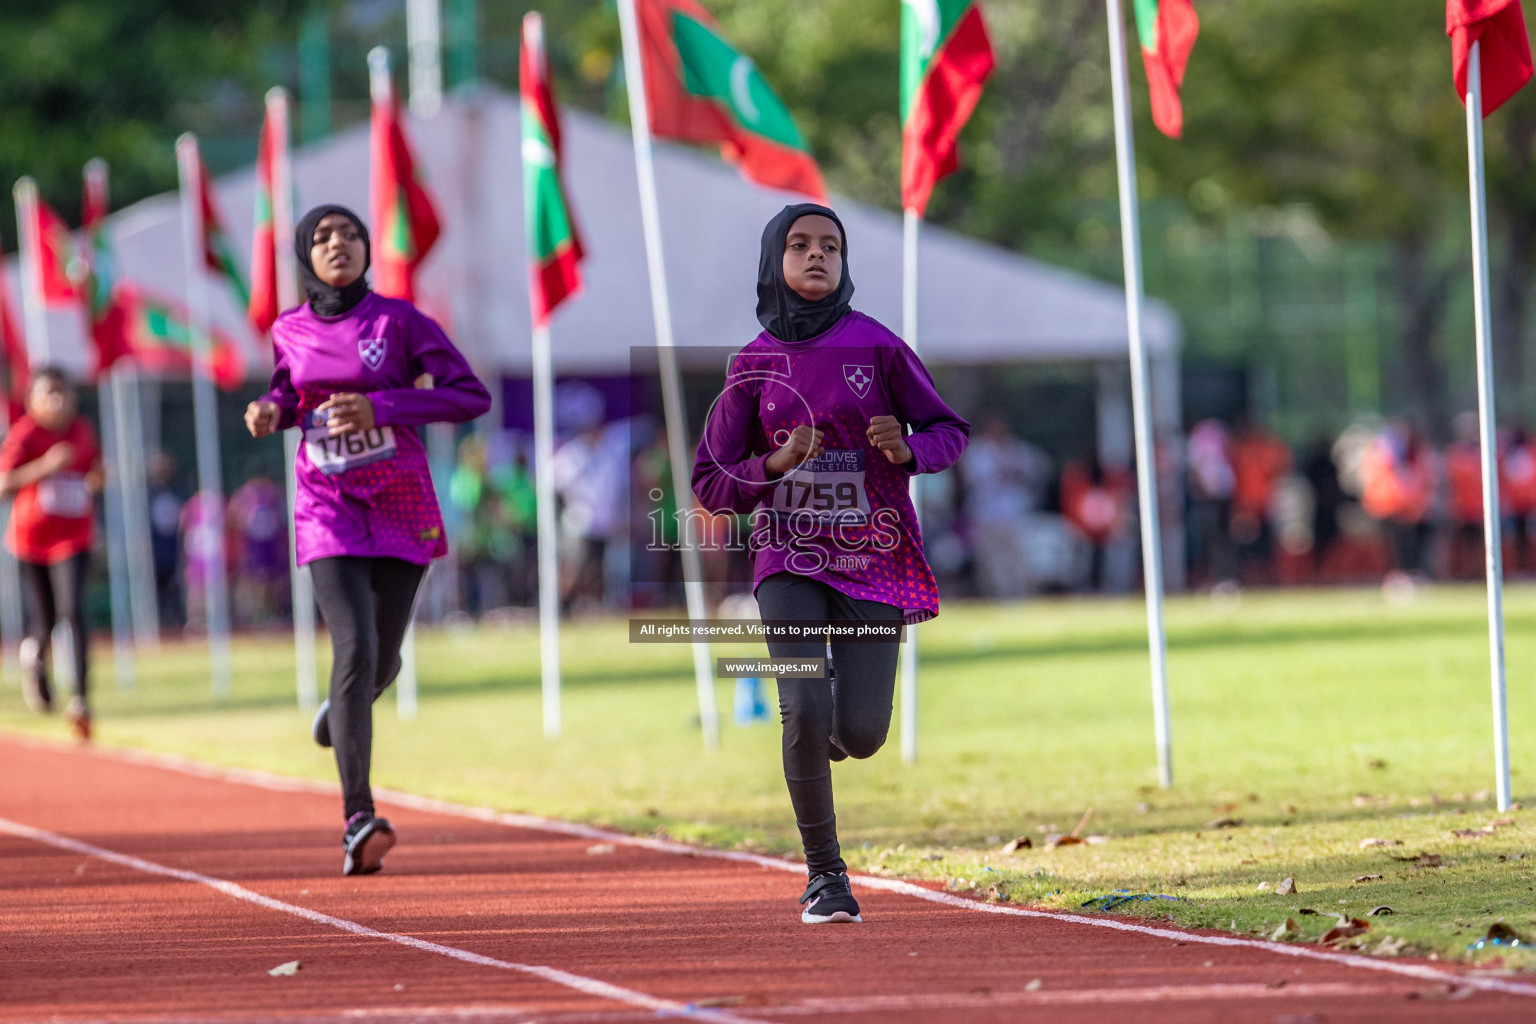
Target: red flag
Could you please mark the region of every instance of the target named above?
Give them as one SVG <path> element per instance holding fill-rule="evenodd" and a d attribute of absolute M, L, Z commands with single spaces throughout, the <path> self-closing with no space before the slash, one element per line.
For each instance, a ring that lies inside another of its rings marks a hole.
<path fill-rule="evenodd" d="M 247 316 L 259 335 L 266 335 L 281 312 L 277 284 L 277 270 L 274 210 L 275 204 L 276 161 L 287 141 L 282 136 L 269 108 L 259 137 L 256 167 L 256 200 L 251 269 L 251 285 Z"/>
<path fill-rule="evenodd" d="M 1167 136 L 1178 139 L 1182 133 L 1183 119 L 1181 89 L 1189 58 L 1199 32 L 1198 19 L 1191 0 L 1133 0 L 1144 64 L 1148 80 L 1154 125 Z"/>
<path fill-rule="evenodd" d="M 25 340 L 4 279 L 4 261 L 0 259 L 0 350 L 3 354 L 7 378 L 6 393 L 9 417 L 9 422 L 13 423 L 24 414 L 26 394 L 30 383 L 30 362 Z"/>
<path fill-rule="evenodd" d="M 750 180 L 769 187 L 798 192 L 825 202 L 827 194 L 821 171 L 791 115 L 748 56 L 737 51 L 697 0 L 636 0 L 651 131 L 655 136 L 706 144 L 718 144 L 725 159 L 734 164 Z"/>
<path fill-rule="evenodd" d="M 441 227 L 435 205 L 419 177 L 411 148 L 405 134 L 393 88 L 386 99 L 376 98 L 372 106 L 371 137 L 371 217 L 374 229 L 372 259 L 374 290 L 382 295 L 414 300 L 414 273 L 438 239 Z"/>
<path fill-rule="evenodd" d="M 33 261 L 34 279 L 40 285 L 44 302 L 48 305 L 75 305 L 81 301 L 85 267 L 75 241 L 63 220 L 40 196 L 34 196 L 30 209 L 31 218 L 30 233 L 34 241 L 27 255 Z"/>
<path fill-rule="evenodd" d="M 83 292 L 84 306 L 97 354 L 97 373 L 106 372 L 119 359 L 132 355 L 127 329 L 127 312 L 116 279 L 115 261 L 105 236 L 105 221 L 108 211 L 107 183 L 104 164 L 98 174 L 87 168 L 83 209 L 84 215 L 83 232 L 85 236 L 89 271 Z"/>
<path fill-rule="evenodd" d="M 996 63 L 979 4 L 975 0 L 914 0 L 902 4 L 901 109 L 903 123 L 902 208 L 924 215 L 936 182 L 958 168 L 958 137 L 982 95 L 984 84 Z"/>
<path fill-rule="evenodd" d="M 1483 90 L 1483 116 L 1491 114 L 1523 87 L 1533 77 L 1532 53 L 1519 0 L 1447 0 L 1447 32 L 1452 41 L 1454 81 L 1461 99 L 1466 102 L 1468 66 L 1472 43 L 1481 42 L 1480 59 Z"/>

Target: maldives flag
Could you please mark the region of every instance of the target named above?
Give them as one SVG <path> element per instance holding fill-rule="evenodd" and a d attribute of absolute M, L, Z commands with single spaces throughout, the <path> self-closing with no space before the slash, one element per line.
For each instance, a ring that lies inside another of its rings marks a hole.
<path fill-rule="evenodd" d="M 535 325 L 546 326 L 554 309 L 567 298 L 577 294 L 583 285 L 578 262 L 585 256 L 563 189 L 561 170 L 561 136 L 544 50 L 541 15 L 531 11 L 524 17 L 520 66 L 520 83 L 525 219 L 531 264 L 531 300 Z"/>
<path fill-rule="evenodd" d="M 1157 128 L 1169 137 L 1181 137 L 1183 120 L 1180 91 L 1190 53 L 1198 35 L 1199 23 L 1191 0 L 1133 0 L 1135 16 L 1150 90 L 1153 120 Z"/>
<path fill-rule="evenodd" d="M 374 228 L 372 260 L 374 290 L 379 294 L 414 301 L 414 273 L 438 239 L 441 228 L 437 211 L 417 171 L 413 154 L 405 135 L 393 89 L 385 102 L 376 97 L 372 106 L 371 135 L 371 216 Z"/>
<path fill-rule="evenodd" d="M 54 306 L 79 304 L 83 296 L 82 286 L 86 275 L 85 263 L 74 238 L 63 220 L 40 196 L 34 195 L 29 211 L 31 216 L 30 235 L 35 240 L 28 255 L 33 262 L 34 280 L 40 284 L 45 304 Z"/>
<path fill-rule="evenodd" d="M 1466 102 L 1468 65 L 1472 43 L 1480 41 L 1480 60 L 1483 91 L 1483 116 L 1491 114 L 1523 87 L 1533 77 L 1532 55 L 1522 10 L 1519 0 L 1447 0 L 1447 33 L 1452 39 L 1454 79 L 1459 96 Z"/>
<path fill-rule="evenodd" d="M 208 172 L 199 152 L 198 159 L 198 184 L 203 226 L 202 246 L 205 266 L 210 270 L 224 277 L 229 284 L 240 306 L 248 308 L 250 300 L 249 291 L 235 261 L 234 252 L 222 215 L 218 209 Z"/>
<path fill-rule="evenodd" d="M 104 164 L 97 169 L 87 166 L 85 182 L 83 231 L 88 255 L 88 272 L 84 286 L 85 309 L 97 355 L 97 373 L 106 372 L 119 359 L 133 355 L 127 329 L 127 313 L 117 287 L 115 257 L 106 238 L 105 221 L 108 211 L 107 181 Z"/>
<path fill-rule="evenodd" d="M 958 168 L 957 138 L 980 98 L 984 83 L 996 64 L 978 2 L 974 0 L 902 0 L 900 101 L 903 127 L 902 208 L 923 215 L 936 182 Z"/>
<path fill-rule="evenodd" d="M 277 284 L 277 267 L 274 210 L 276 162 L 285 142 L 269 106 L 258 141 L 255 189 L 255 209 L 251 271 L 251 283 L 247 315 L 258 335 L 266 335 L 281 312 Z"/>
<path fill-rule="evenodd" d="M 696 0 L 637 0 L 646 92 L 653 135 L 704 144 L 718 144 L 725 159 L 737 165 L 744 177 L 766 186 L 801 193 L 825 202 L 828 194 L 818 165 L 789 113 L 750 58 L 735 49 Z"/>
<path fill-rule="evenodd" d="M 193 334 L 185 310 L 175 303 L 125 285 L 121 289 L 128 339 L 137 363 L 150 371 L 162 374 L 191 374 L 194 363 Z M 210 359 L 214 381 L 221 389 L 232 390 L 241 386 L 245 378 L 243 357 L 239 343 L 224 332 L 214 329 L 210 341 Z"/>

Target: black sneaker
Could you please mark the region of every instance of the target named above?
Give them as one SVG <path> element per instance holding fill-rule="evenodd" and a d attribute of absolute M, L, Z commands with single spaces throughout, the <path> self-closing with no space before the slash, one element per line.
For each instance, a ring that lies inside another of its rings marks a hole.
<path fill-rule="evenodd" d="M 837 923 L 862 923 L 859 907 L 851 892 L 850 883 L 845 873 L 816 875 L 811 879 L 805 892 L 798 902 L 806 907 L 802 913 L 802 922 L 808 924 Z"/>
<path fill-rule="evenodd" d="M 360 811 L 349 820 L 343 839 L 343 844 L 345 852 L 343 874 L 349 876 L 375 873 L 381 870 L 384 856 L 397 843 L 393 828 L 386 820 Z"/>
<path fill-rule="evenodd" d="M 41 647 L 34 638 L 27 638 L 21 642 L 19 656 L 22 671 L 24 700 L 29 708 L 40 713 L 51 712 L 53 705 L 51 687 L 49 681 L 46 661 L 44 659 Z"/>

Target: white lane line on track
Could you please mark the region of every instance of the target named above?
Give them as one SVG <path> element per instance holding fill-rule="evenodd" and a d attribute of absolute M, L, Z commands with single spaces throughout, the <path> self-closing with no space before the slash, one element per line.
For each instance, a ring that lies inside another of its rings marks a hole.
<path fill-rule="evenodd" d="M 90 856 L 148 874 L 206 886 L 232 898 L 362 937 L 378 939 L 474 965 L 511 971 L 528 975 L 592 996 L 647 1009 L 660 1018 L 675 1015 L 724 1024 L 748 1024 L 747 1019 L 717 1010 L 693 1007 L 548 966 L 524 964 L 497 959 L 407 935 L 383 932 L 355 922 L 268 897 L 232 882 L 127 855 L 0 817 L 0 831 L 59 849 Z"/>
<path fill-rule="evenodd" d="M 896 893 L 957 909 L 1012 917 L 1035 918 L 1167 939 L 1180 943 L 1260 950 L 1278 955 L 1536 999 L 1536 985 L 1299 945 L 1162 928 L 1106 916 L 1094 916 L 987 903 L 937 891 L 900 880 L 853 874 L 849 877 L 863 887 Z M 805 870 L 803 863 L 737 851 L 715 850 L 530 815 L 476 807 L 390 790 L 374 789 L 378 798 L 408 809 L 617 844 L 692 857 L 731 861 L 799 874 Z M 167 769 L 210 780 L 239 783 L 273 791 L 337 795 L 339 786 L 254 770 L 216 767 L 184 757 L 131 750 L 91 749 L 92 756 Z M 55 752 L 75 752 L 77 748 L 39 740 L 11 736 L 12 742 Z"/>

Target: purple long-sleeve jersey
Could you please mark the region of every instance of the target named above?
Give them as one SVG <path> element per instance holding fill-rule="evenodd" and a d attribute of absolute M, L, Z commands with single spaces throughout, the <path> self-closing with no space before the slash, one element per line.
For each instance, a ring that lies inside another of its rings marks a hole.
<path fill-rule="evenodd" d="M 486 413 L 492 403 L 488 392 L 437 323 L 406 301 L 369 294 L 351 311 L 337 318 L 320 317 L 307 303 L 286 312 L 273 325 L 275 365 L 267 398 L 280 406 L 280 430 L 303 425 L 305 436 L 298 458 L 295 520 L 297 561 L 301 564 L 333 556 L 394 557 L 423 566 L 446 552 L 446 537 L 424 447 L 414 427 L 433 422 L 465 422 Z M 375 429 L 330 438 L 314 411 L 335 393 L 363 393 L 372 401 Z M 417 388 L 414 382 L 424 374 L 431 374 L 433 387 Z"/>
<path fill-rule="evenodd" d="M 938 595 L 909 493 L 911 474 L 941 471 L 956 462 L 966 447 L 970 427 L 937 394 L 930 374 L 910 348 L 876 320 L 853 311 L 820 336 L 791 344 L 764 332 L 733 357 L 721 397 L 711 412 L 696 457 L 692 481 L 697 500 L 709 513 L 751 515 L 755 585 L 781 570 L 813 577 L 850 596 L 900 607 L 908 624 L 930 619 L 938 613 Z M 822 455 L 779 477 L 770 478 L 765 461 L 802 424 L 824 431 Z M 893 464 L 866 437 L 871 418 L 892 415 L 911 431 L 906 438 L 915 458 L 904 465 Z"/>

